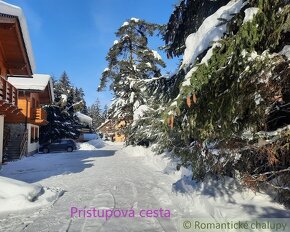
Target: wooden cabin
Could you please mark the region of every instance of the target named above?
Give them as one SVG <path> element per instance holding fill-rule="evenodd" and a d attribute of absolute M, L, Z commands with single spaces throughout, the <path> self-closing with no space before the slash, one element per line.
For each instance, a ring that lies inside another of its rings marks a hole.
<path fill-rule="evenodd" d="M 19 7 L 0 1 L 0 96 L 0 162 L 1 164 L 4 156 L 7 161 L 19 158 L 24 155 L 35 153 L 38 149 L 39 126 L 47 124 L 46 117 L 46 113 L 42 107 L 53 102 L 53 89 L 52 80 L 49 75 L 41 74 L 33 74 L 34 70 L 34 59 L 26 21 L 22 11 Z"/>
<path fill-rule="evenodd" d="M 1 1 L 0 4 L 0 164 L 2 163 L 3 149 L 10 137 L 9 128 L 6 127 L 7 121 L 11 118 L 21 117 L 21 112 L 17 105 L 18 101 L 18 91 L 14 85 L 8 82 L 8 77 L 15 78 L 21 76 L 27 78 L 27 79 L 32 76 L 34 69 L 34 60 L 30 40 L 25 18 L 20 8 Z"/>
<path fill-rule="evenodd" d="M 44 105 L 48 105 L 52 103 L 54 98 L 53 91 L 53 86 L 52 79 L 49 75 L 41 74 L 33 74 L 32 78 L 18 77 L 19 78 L 9 77 L 8 82 L 14 85 L 18 90 L 18 108 L 22 113 L 19 115 L 10 117 L 7 121 L 9 127 L 12 134 L 16 134 L 19 137 L 17 134 L 18 131 L 25 131 L 27 138 L 27 147 L 26 154 L 32 154 L 37 152 L 39 144 L 39 127 L 47 124 L 47 116 L 46 111 L 41 107 Z M 10 144 L 14 145 L 14 141 Z"/>
<path fill-rule="evenodd" d="M 115 126 L 115 132 L 114 141 L 119 142 L 124 142 L 126 138 L 124 133 L 123 130 L 126 126 L 127 124 L 125 120 L 121 120 L 117 122 Z"/>
<path fill-rule="evenodd" d="M 113 141 L 118 142 L 124 142 L 126 138 L 124 133 L 123 130 L 123 129 L 126 125 L 126 124 L 125 120 L 114 121 L 114 120 L 109 119 L 107 120 L 97 128 L 97 131 L 103 134 L 104 138 L 107 138 Z"/>

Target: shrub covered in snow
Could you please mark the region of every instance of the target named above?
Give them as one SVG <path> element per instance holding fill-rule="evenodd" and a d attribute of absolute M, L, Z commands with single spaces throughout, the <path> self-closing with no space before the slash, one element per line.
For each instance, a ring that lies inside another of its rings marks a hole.
<path fill-rule="evenodd" d="M 258 188 L 263 183 L 267 183 L 277 191 L 282 193 L 284 201 L 290 203 L 289 184 L 286 180 L 289 173 L 290 160 L 289 137 L 289 129 L 278 130 L 290 124 L 290 115 L 289 60 L 283 52 L 279 53 L 287 44 L 289 33 L 289 18 L 290 8 L 286 1 L 253 0 L 248 2 L 240 1 L 229 1 L 227 5 L 222 7 L 204 21 L 206 23 L 209 19 L 221 21 L 212 28 L 213 24 L 209 23 L 201 25 L 195 34 L 188 37 L 184 63 L 185 73 L 179 89 L 179 95 L 168 104 L 168 109 L 164 115 L 166 124 L 168 124 L 167 131 L 163 137 L 168 139 L 165 147 L 171 149 L 181 157 L 183 165 L 192 165 L 194 178 L 201 180 L 208 174 L 234 176 L 248 186 Z M 209 33 L 215 30 L 216 26 L 225 29 L 222 37 L 212 37 L 211 43 L 203 44 L 202 38 L 209 39 Z M 278 132 L 274 138 L 267 134 L 270 130 Z M 234 10 L 233 6 L 239 4 L 238 11 Z M 255 9 L 249 18 L 249 9 Z M 200 48 L 201 42 L 205 47 Z M 221 17 L 214 17 L 217 13 Z M 196 34 L 202 36 L 196 38 Z M 229 12 L 237 13 L 233 15 Z"/>

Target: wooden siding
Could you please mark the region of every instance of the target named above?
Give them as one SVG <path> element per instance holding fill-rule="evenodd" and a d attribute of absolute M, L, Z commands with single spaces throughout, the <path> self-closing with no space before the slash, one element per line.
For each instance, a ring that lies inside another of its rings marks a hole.
<path fill-rule="evenodd" d="M 47 119 L 47 115 L 45 111 L 45 110 L 40 107 L 39 98 L 39 93 L 25 93 L 24 91 L 20 91 L 18 99 L 18 107 L 21 112 L 22 116 L 18 116 L 12 117 L 7 120 L 11 123 L 29 123 L 37 125 L 44 125 L 48 123 L 46 119 Z"/>

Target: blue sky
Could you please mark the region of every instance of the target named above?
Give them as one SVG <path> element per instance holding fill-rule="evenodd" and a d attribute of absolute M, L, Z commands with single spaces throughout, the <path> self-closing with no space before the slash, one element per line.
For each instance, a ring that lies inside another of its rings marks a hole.
<path fill-rule="evenodd" d="M 90 106 L 98 97 L 102 105 L 109 104 L 112 96 L 108 91 L 98 93 L 96 91 L 102 71 L 107 67 L 107 63 L 105 59 L 107 53 L 116 38 L 114 33 L 126 20 L 132 17 L 144 19 L 150 22 L 166 24 L 173 10 L 173 6 L 180 1 L 177 0 L 81 0 L 8 0 L 6 2 L 19 6 L 23 9 L 27 21 L 36 63 L 36 72 L 50 74 L 58 78 L 66 70 L 73 84 L 84 89 L 87 103 Z M 175 70 L 177 66 L 177 60 L 169 61 L 167 70 L 171 71 Z M 164 45 L 161 40 L 158 45 Z"/>

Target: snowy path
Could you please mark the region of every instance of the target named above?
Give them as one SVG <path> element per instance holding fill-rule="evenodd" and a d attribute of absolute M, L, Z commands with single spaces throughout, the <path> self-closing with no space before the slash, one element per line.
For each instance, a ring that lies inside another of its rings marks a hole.
<path fill-rule="evenodd" d="M 194 217 L 221 218 L 232 217 L 236 218 L 267 217 L 279 217 L 283 216 L 290 217 L 290 213 L 281 206 L 273 202 L 265 195 L 238 191 L 233 184 L 221 187 L 213 183 L 207 186 L 194 186 L 186 184 L 186 179 L 180 179 L 180 174 L 164 174 L 164 167 L 159 166 L 151 156 L 144 154 L 150 149 L 138 148 L 130 148 L 122 149 L 122 145 L 118 144 L 107 143 L 103 148 L 95 149 L 91 145 L 87 145 L 87 150 L 81 150 L 71 153 L 38 154 L 4 166 L 1 175 L 30 183 L 37 182 L 46 187 L 63 189 L 65 192 L 53 205 L 0 215 L 0 231 L 18 231 L 41 232 L 52 231 L 139 231 L 177 231 L 179 221 L 181 217 Z M 70 207 L 77 207 L 81 209 L 113 209 L 132 210 L 136 213 L 135 218 L 128 217 L 124 218 L 111 218 L 107 220 L 103 218 L 70 218 Z M 140 217 L 138 213 L 143 209 L 161 209 L 170 209 L 171 218 L 150 218 Z M 172 191 L 173 182 L 179 187 L 178 193 Z"/>
<path fill-rule="evenodd" d="M 171 191 L 172 179 L 142 163 L 142 157 L 130 156 L 131 155 L 123 152 L 115 152 L 123 146 L 119 145 L 109 145 L 99 150 L 93 151 L 79 151 L 72 153 L 62 153 L 43 155 L 37 155 L 37 157 L 29 158 L 30 162 L 25 169 L 21 164 L 17 169 L 17 162 L 4 170 L 1 174 L 9 177 L 28 182 L 32 182 L 39 181 L 43 186 L 60 187 L 66 191 L 64 195 L 50 208 L 36 209 L 16 214 L 15 213 L 4 219 L 0 217 L 0 227 L 2 231 L 113 231 L 176 231 L 177 221 L 177 210 L 179 206 L 173 203 L 167 193 Z M 78 218 L 70 219 L 70 207 L 74 206 L 80 208 L 89 208 L 93 207 L 101 209 L 105 208 L 134 209 L 137 213 L 141 209 L 170 209 L 176 220 L 149 218 L 112 218 L 106 221 L 104 218 L 82 219 Z"/>

